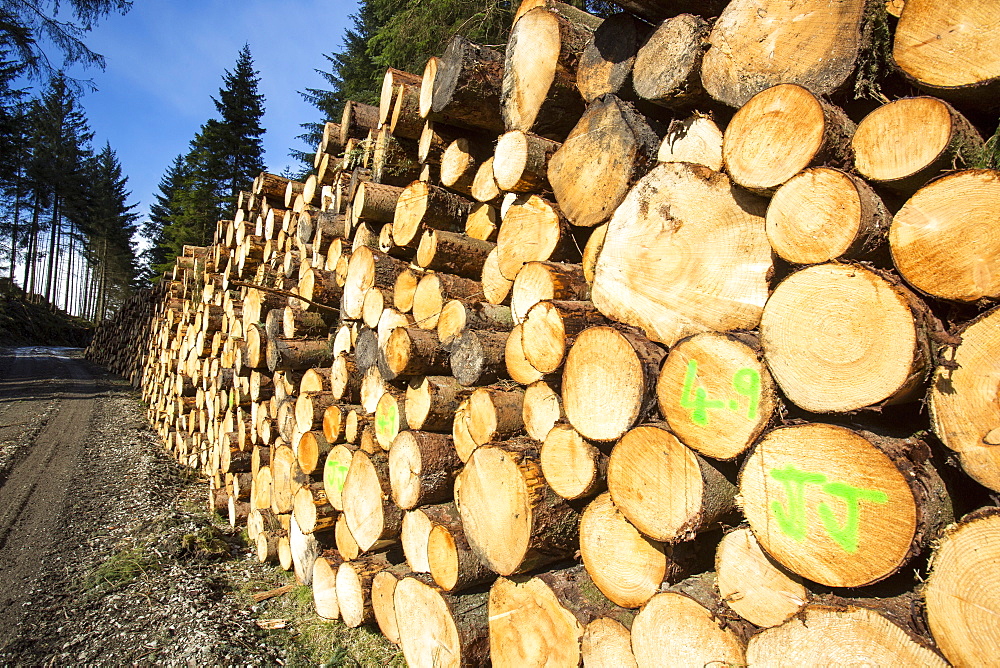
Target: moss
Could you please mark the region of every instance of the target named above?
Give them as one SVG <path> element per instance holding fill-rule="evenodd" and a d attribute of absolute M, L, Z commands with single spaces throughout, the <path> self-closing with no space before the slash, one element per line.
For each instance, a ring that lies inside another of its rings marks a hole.
<path fill-rule="evenodd" d="M 865 98 L 875 100 L 883 104 L 889 101 L 882 91 L 880 83 L 892 70 L 892 35 L 888 21 L 888 14 L 884 0 L 869 0 L 866 5 L 862 26 L 861 50 L 858 57 L 855 77 L 854 94 L 855 99 Z"/>

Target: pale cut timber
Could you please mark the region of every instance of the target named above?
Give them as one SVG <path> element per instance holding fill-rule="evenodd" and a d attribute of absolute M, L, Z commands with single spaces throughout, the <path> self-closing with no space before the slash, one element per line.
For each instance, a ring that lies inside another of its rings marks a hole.
<path fill-rule="evenodd" d="M 779 84 L 762 91 L 749 100 L 736 112 L 724 133 L 723 153 L 726 169 L 734 182 L 756 193 L 769 194 L 808 166 L 821 165 L 850 169 L 854 160 L 850 141 L 856 126 L 841 110 L 805 88 L 794 84 Z"/>
<path fill-rule="evenodd" d="M 484 241 L 495 241 L 499 226 L 499 217 L 495 206 L 482 202 L 473 204 L 466 219 L 464 230 L 467 236 Z"/>
<path fill-rule="evenodd" d="M 567 357 L 563 371 L 562 384 L 563 408 L 570 423 L 584 438 L 597 441 L 615 441 L 645 417 L 651 408 L 655 399 L 654 388 L 659 367 L 666 353 L 662 348 L 632 332 L 624 332 L 608 326 L 597 326 L 584 331 L 577 338 Z"/>
<path fill-rule="evenodd" d="M 853 174 L 828 167 L 812 167 L 794 176 L 777 190 L 768 207 L 766 218 L 766 231 L 771 246 L 782 259 L 795 264 L 817 264 L 840 259 L 867 259 L 885 248 L 891 216 L 881 199 L 865 181 Z"/>
<path fill-rule="evenodd" d="M 531 10 L 521 16 L 513 26 L 507 43 L 501 101 L 503 116 L 507 130 L 519 130 L 558 140 L 563 139 L 583 112 L 583 101 L 575 86 L 576 64 L 592 35 L 592 29 L 571 20 L 564 15 L 540 7 Z"/>
<path fill-rule="evenodd" d="M 505 130 L 500 112 L 500 99 L 504 62 L 503 54 L 491 48 L 471 42 L 458 34 L 449 41 L 444 53 L 438 60 L 430 92 L 431 96 L 429 105 L 425 104 L 424 86 L 422 90 L 420 110 L 424 117 L 456 125 L 474 128 L 496 135 Z"/>
<path fill-rule="evenodd" d="M 962 0 L 941 4 L 926 0 L 907 0 L 895 32 L 892 57 L 896 64 L 909 79 L 919 87 L 935 95 L 959 103 L 994 109 L 999 106 L 997 94 L 1000 89 L 1000 40 L 995 29 L 996 6 L 987 0 Z"/>
<path fill-rule="evenodd" d="M 696 113 L 682 121 L 671 123 L 660 144 L 657 156 L 658 162 L 687 162 L 705 166 L 715 171 L 723 171 L 723 134 L 719 127 L 710 116 Z"/>
<path fill-rule="evenodd" d="M 997 615 L 1000 610 L 1000 599 L 997 552 L 1000 547 L 1000 517 L 996 507 L 987 507 L 968 515 L 958 523 L 949 527 L 939 542 L 932 557 L 930 575 L 923 589 L 929 626 L 937 645 L 952 664 L 958 666 L 981 664 L 987 656 L 996 656 L 1000 650 L 1000 636 L 996 622 Z"/>
<path fill-rule="evenodd" d="M 616 506 L 628 520 L 646 535 L 656 540 L 673 543 L 690 539 L 734 508 L 735 487 L 714 467 L 682 443 L 662 425 L 643 425 L 629 431 L 615 446 L 609 459 L 607 478 L 608 489 Z"/>
<path fill-rule="evenodd" d="M 690 14 L 679 14 L 662 22 L 637 52 L 633 74 L 633 85 L 637 94 L 644 99 L 673 110 L 690 109 L 707 99 L 701 81 L 701 64 L 708 45 L 707 39 L 712 25 L 703 18 Z"/>
<path fill-rule="evenodd" d="M 646 30 L 641 22 L 637 21 L 632 15 L 622 12 L 613 15 L 604 20 L 594 32 L 580 58 L 577 71 L 576 85 L 585 102 L 589 103 L 606 94 L 622 95 L 629 93 L 634 64 L 641 39 L 645 37 Z"/>
<path fill-rule="evenodd" d="M 418 431 L 403 431 L 394 440 L 389 453 L 389 473 L 393 500 L 402 509 L 411 510 L 420 505 L 448 501 L 452 496 L 455 476 L 463 465 L 449 435 Z"/>
<path fill-rule="evenodd" d="M 583 227 L 593 227 L 606 221 L 621 202 L 633 184 L 655 166 L 660 140 L 643 117 L 631 104 L 611 95 L 606 95 L 590 104 L 585 112 L 558 150 L 552 155 L 548 167 L 548 179 L 561 211 L 572 224 Z"/>
<path fill-rule="evenodd" d="M 523 265 L 532 261 L 552 261 L 573 260 L 579 258 L 579 251 L 569 229 L 569 223 L 557 206 L 536 195 L 530 195 L 517 200 L 504 215 L 497 239 L 497 259 L 500 272 L 504 278 L 513 281 Z"/>
<path fill-rule="evenodd" d="M 503 387 L 477 387 L 469 397 L 467 407 L 469 434 L 479 446 L 496 441 L 503 441 L 520 433 L 523 429 L 523 405 L 525 393 L 520 387 L 507 389 Z"/>
<path fill-rule="evenodd" d="M 927 445 L 915 439 L 892 439 L 828 424 L 808 423 L 775 429 L 767 434 L 756 446 L 743 465 L 739 478 L 742 509 L 762 548 L 788 570 L 820 584 L 838 587 L 864 586 L 888 577 L 903 567 L 942 528 L 952 520 L 952 509 L 944 484 L 928 460 Z"/>
<path fill-rule="evenodd" d="M 548 178 L 548 165 L 552 156 L 560 147 L 561 143 L 519 130 L 513 130 L 502 135 L 498 140 L 494 154 L 493 171 L 497 185 L 501 190 L 509 192 L 529 193 L 549 189 Z"/>
<path fill-rule="evenodd" d="M 399 86 L 405 84 L 411 86 L 419 86 L 422 79 L 419 75 L 412 74 L 390 67 L 386 71 L 383 77 L 379 103 L 379 124 L 385 126 L 388 122 L 394 106 Z"/>
<path fill-rule="evenodd" d="M 1000 405 L 996 400 L 996 384 L 994 380 L 1000 372 L 1000 309 L 995 308 L 975 319 L 959 332 L 961 339 L 949 361 L 955 364 L 941 365 L 935 370 L 928 397 L 931 421 L 934 432 L 946 446 L 960 455 L 961 462 L 967 473 L 981 484 L 995 491 L 1000 491 L 1000 450 L 997 430 L 1000 426 Z"/>
<path fill-rule="evenodd" d="M 715 558 L 719 594 L 735 612 L 748 621 L 762 628 L 769 628 L 782 624 L 798 612 L 808 601 L 809 593 L 799 577 L 789 573 L 770 558 L 762 549 L 750 529 L 743 527 L 729 533 L 720 541 Z"/>
<path fill-rule="evenodd" d="M 389 131 L 396 136 L 418 141 L 417 156 L 419 162 L 420 152 L 419 142 L 426 122 L 419 114 L 419 105 L 421 85 L 419 83 L 414 85 L 406 84 L 399 84 L 396 89 L 395 100 L 389 121 Z"/>
<path fill-rule="evenodd" d="M 571 500 L 587 498 L 603 491 L 606 487 L 605 483 L 608 457 L 604 452 L 582 437 L 572 426 L 565 422 L 556 422 L 543 437 L 540 458 L 543 474 L 551 487 L 559 496 Z M 535 381 L 526 392 L 526 402 L 533 387 L 549 388 L 543 381 Z"/>
<path fill-rule="evenodd" d="M 406 560 L 412 570 L 417 573 L 428 573 L 430 569 L 428 554 L 428 542 L 433 527 L 437 525 L 454 526 L 460 526 L 459 515 L 455 503 L 448 502 L 419 507 L 404 513 L 400 539 Z"/>
<path fill-rule="evenodd" d="M 547 300 L 539 302 L 529 309 L 522 324 L 522 346 L 525 357 L 530 364 L 544 374 L 554 373 L 562 364 L 567 351 L 573 344 L 579 334 L 590 327 L 607 324 L 607 320 L 594 306 L 591 301 L 552 301 Z"/>
<path fill-rule="evenodd" d="M 669 346 L 684 337 L 700 332 L 752 329 L 758 325 L 768 291 L 768 279 L 772 269 L 772 254 L 764 228 L 765 202 L 733 186 L 728 178 L 704 167 L 682 163 L 660 164 L 635 186 L 613 215 L 596 265 L 592 296 L 595 306 L 609 318 L 642 328 L 651 339 Z"/>
<path fill-rule="evenodd" d="M 392 443 L 399 434 L 409 428 L 405 418 L 403 399 L 403 391 L 393 386 L 388 386 L 385 393 L 379 399 L 375 410 L 374 431 L 375 441 L 382 450 L 388 451 Z"/>
<path fill-rule="evenodd" d="M 355 560 L 343 562 L 338 568 L 336 582 L 339 607 L 344 624 L 350 628 L 357 628 L 363 624 L 375 621 L 374 610 L 372 606 L 371 593 L 372 582 L 376 574 L 388 567 L 390 563 L 385 554 L 365 555 Z"/>
<path fill-rule="evenodd" d="M 580 551 L 583 563 L 594 583 L 612 602 L 626 608 L 639 608 L 656 594 L 661 584 L 668 575 L 668 560 L 664 545 L 641 534 L 621 513 L 615 506 L 607 492 L 592 500 L 582 515 L 580 527 Z"/>
<path fill-rule="evenodd" d="M 639 668 L 651 668 L 662 664 L 664 648 L 669 648 L 671 664 L 694 666 L 723 665 L 746 665 L 744 641 L 733 630 L 729 628 L 699 602 L 683 593 L 668 591 L 654 595 L 634 619 L 631 629 L 632 637 L 632 648 Z"/>
<path fill-rule="evenodd" d="M 345 514 L 342 513 L 338 516 L 335 528 L 335 539 L 336 549 L 345 561 L 356 559 L 360 556 L 361 552 L 348 527 Z"/>
<path fill-rule="evenodd" d="M 361 220 L 377 223 L 388 223 L 393 221 L 396 205 L 403 188 L 374 182 L 366 182 L 359 185 L 355 193 L 351 208 L 351 229 L 355 228 L 359 225 Z"/>
<path fill-rule="evenodd" d="M 993 170 L 965 170 L 939 178 L 916 192 L 895 215 L 889 231 L 889 243 L 895 265 L 904 279 L 922 292 L 944 299 L 965 302 L 1000 296 L 1000 238 L 993 232 L 1000 217 L 1000 172 Z"/>
<path fill-rule="evenodd" d="M 746 660 L 748 665 L 795 665 L 801 662 L 817 665 L 897 665 L 943 667 L 949 665 L 930 646 L 930 642 L 925 639 L 918 640 L 910 633 L 874 610 L 853 606 L 832 606 L 813 604 L 806 607 L 803 612 L 781 625 L 764 631 L 749 640 Z M 982 657 L 984 648 L 981 636 L 976 640 L 978 657 Z"/>
<path fill-rule="evenodd" d="M 322 618 L 335 620 L 340 618 L 339 606 L 336 595 L 336 571 L 342 561 L 339 557 L 330 557 L 318 556 L 314 562 L 312 584 L 314 607 L 317 615 Z"/>
<path fill-rule="evenodd" d="M 490 589 L 489 606 L 491 658 L 494 666 L 509 668 L 525 666 L 579 666 L 581 661 L 580 641 L 586 625 L 597 618 L 618 616 L 627 619 L 631 614 L 617 608 L 596 589 L 582 566 L 574 566 L 566 569 L 545 571 L 529 579 L 499 578 Z"/>
<path fill-rule="evenodd" d="M 431 272 L 424 275 L 418 283 L 413 295 L 412 315 L 418 327 L 429 330 L 436 329 L 439 317 L 446 303 L 452 299 L 474 299 L 482 296 L 482 285 L 477 281 L 448 274 Z"/>
<path fill-rule="evenodd" d="M 460 137 L 450 144 L 441 156 L 440 172 L 439 177 L 442 185 L 467 197 L 473 197 L 472 189 L 480 165 L 487 158 L 487 152 L 464 137 Z"/>
<path fill-rule="evenodd" d="M 342 493 L 342 502 L 348 528 L 362 551 L 369 551 L 380 541 L 393 539 L 399 535 L 403 513 L 391 500 L 391 489 L 387 454 L 383 453 L 369 455 L 359 450 L 354 453 Z"/>
<path fill-rule="evenodd" d="M 523 385 L 527 385 L 543 379 L 543 374 L 533 367 L 524 356 L 522 342 L 522 327 L 519 323 L 513 327 L 505 343 L 504 352 L 504 362 L 507 375 L 516 382 Z"/>
<path fill-rule="evenodd" d="M 446 591 L 460 591 L 494 581 L 496 576 L 479 557 L 468 543 L 459 521 L 451 525 L 436 524 L 432 527 L 427 543 L 427 556 L 430 573 L 436 584 Z"/>
<path fill-rule="evenodd" d="M 306 485 L 300 488 L 293 497 L 293 514 L 298 525 L 303 534 L 313 534 L 318 531 L 325 531 L 333 529 L 335 525 L 337 511 L 329 504 L 322 481 Z"/>
<path fill-rule="evenodd" d="M 607 232 L 609 227 L 609 223 L 605 223 L 594 228 L 589 237 L 585 246 L 581 262 L 584 277 L 589 286 L 592 286 L 595 279 L 596 265 L 605 241 Z"/>
<path fill-rule="evenodd" d="M 400 246 L 406 246 L 419 237 L 420 230 L 430 228 L 461 232 L 472 202 L 456 194 L 422 181 L 415 181 L 407 186 L 399 196 L 393 218 L 393 241 Z"/>
<path fill-rule="evenodd" d="M 478 301 L 452 299 L 445 304 L 438 319 L 437 330 L 438 339 L 442 348 L 450 351 L 454 344 L 466 329 L 481 329 L 499 331 L 509 331 L 513 326 L 513 319 L 510 307 Z"/>
<path fill-rule="evenodd" d="M 500 190 L 495 179 L 493 168 L 494 162 L 494 157 L 490 156 L 479 165 L 470 188 L 470 193 L 475 200 L 482 203 L 492 202 L 496 202 L 501 194 Z"/>
<path fill-rule="evenodd" d="M 436 334 L 415 326 L 409 327 L 398 327 L 392 330 L 382 347 L 382 357 L 380 361 L 385 363 L 380 369 L 385 380 L 392 380 L 400 376 L 439 375 L 450 373 L 449 354 L 440 348 Z"/>
<path fill-rule="evenodd" d="M 490 655 L 487 598 L 486 592 L 462 595 L 454 595 L 441 592 L 415 578 L 407 577 L 398 583 L 394 595 L 394 602 L 401 647 L 408 666 L 416 668 L 471 668 L 488 664 Z"/>
<path fill-rule="evenodd" d="M 313 533 L 307 534 L 303 532 L 293 513 L 289 518 L 288 541 L 288 548 L 291 554 L 291 567 L 294 571 L 297 582 L 307 586 L 312 584 L 313 569 L 315 562 L 321 550 L 319 539 L 319 534 Z"/>
<path fill-rule="evenodd" d="M 581 655 L 584 665 L 590 668 L 637 668 L 631 645 L 631 632 L 623 623 L 609 618 L 598 618 L 587 625 L 581 640 Z"/>
<path fill-rule="evenodd" d="M 584 277 L 582 266 L 578 264 L 543 262 L 526 263 L 518 273 L 512 289 L 511 310 L 516 323 L 522 323 L 529 310 L 536 304 L 544 300 L 561 300 L 576 301 L 589 299 L 590 288 Z"/>
<path fill-rule="evenodd" d="M 703 333 L 683 340 L 671 348 L 661 369 L 656 388 L 659 411 L 669 425 L 671 430 L 684 444 L 703 455 L 716 459 L 729 460 L 738 456 L 754 443 L 772 421 L 779 404 L 774 382 L 763 360 L 756 340 L 746 335 L 741 339 L 729 334 Z"/>
<path fill-rule="evenodd" d="M 437 432 L 445 432 L 451 429 L 454 414 L 460 402 L 467 398 L 473 389 L 464 387 L 453 376 L 425 376 L 412 379 L 407 388 L 405 409 L 408 423 L 412 429 Z"/>
<path fill-rule="evenodd" d="M 363 306 L 365 293 L 372 287 L 391 289 L 400 273 L 407 269 L 408 264 L 384 253 L 365 247 L 359 247 L 353 251 L 349 261 L 341 307 L 343 317 L 350 319 L 360 319 Z"/>
<path fill-rule="evenodd" d="M 786 278 L 774 291 L 766 304 L 760 325 L 760 341 L 768 367 L 787 398 L 798 406 L 813 412 L 846 412 L 887 403 L 900 403 L 916 399 L 923 393 L 931 361 L 928 335 L 931 325 L 927 308 L 914 294 L 900 284 L 862 266 L 831 263 L 804 268 Z"/>
<path fill-rule="evenodd" d="M 525 388 L 522 410 L 522 418 L 525 432 L 532 438 L 539 442 L 544 441 L 547 435 L 557 422 L 564 417 L 561 407 L 560 397 L 557 391 L 544 381 L 537 381 Z M 565 498 L 570 498 L 563 494 L 559 494 Z"/>
<path fill-rule="evenodd" d="M 832 3 L 822 0 L 768 0 L 762 4 L 757 0 L 734 0 L 728 4 L 714 24 L 708 39 L 710 47 L 702 63 L 702 79 L 705 89 L 713 98 L 731 107 L 740 107 L 752 97 L 770 86 L 785 83 L 798 84 L 820 95 L 828 95 L 841 88 L 853 72 L 861 50 L 866 46 L 862 30 L 867 0 L 848 0 Z"/>
<path fill-rule="evenodd" d="M 858 173 L 870 181 L 909 195 L 942 172 L 975 165 L 983 150 L 983 141 L 975 127 L 948 103 L 932 97 L 916 97 L 896 100 L 874 110 L 860 122 L 851 141 Z"/>
<path fill-rule="evenodd" d="M 534 569 L 570 556 L 575 548 L 578 535 L 579 514 L 544 483 L 534 444 L 526 440 L 522 442 L 508 442 L 475 449 L 456 481 L 455 496 L 465 532 L 470 544 L 490 568 L 501 575 L 509 575 Z"/>
<path fill-rule="evenodd" d="M 483 266 L 483 272 L 481 280 L 484 298 L 490 303 L 496 305 L 508 303 L 513 284 L 513 280 L 507 278 L 501 273 L 498 250 L 494 248 L 488 255 Z"/>
<path fill-rule="evenodd" d="M 339 145 L 346 147 L 349 139 L 365 140 L 369 136 L 369 132 L 377 128 L 379 124 L 379 107 L 352 101 L 348 101 L 345 106 L 340 125 L 341 131 Z"/>
<path fill-rule="evenodd" d="M 595 30 L 601 26 L 603 21 L 600 17 L 590 14 L 572 5 L 556 0 L 521 0 L 513 17 L 512 26 L 522 16 L 533 9 L 541 7 L 566 16 L 591 30 Z"/>
<path fill-rule="evenodd" d="M 416 264 L 424 269 L 443 272 L 478 280 L 482 274 L 482 268 L 489 253 L 495 248 L 497 244 L 472 238 L 464 234 L 439 230 L 429 229 L 424 231 L 416 254 Z"/>
<path fill-rule="evenodd" d="M 394 595 L 395 589 L 401 579 L 411 574 L 408 566 L 404 563 L 391 566 L 377 573 L 372 580 L 371 591 L 372 607 L 379 629 L 387 640 L 396 645 L 400 643 L 394 603 Z"/>

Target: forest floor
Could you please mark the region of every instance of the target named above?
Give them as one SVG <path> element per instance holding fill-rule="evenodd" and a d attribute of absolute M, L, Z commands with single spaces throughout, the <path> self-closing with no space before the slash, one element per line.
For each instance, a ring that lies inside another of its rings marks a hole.
<path fill-rule="evenodd" d="M 402 664 L 397 651 L 370 629 L 353 629 L 315 617 L 308 587 L 293 587 L 289 593 L 256 603 L 252 594 L 295 583 L 289 573 L 258 563 L 241 534 L 207 510 L 208 484 L 174 464 L 147 423 L 137 394 L 126 382 L 84 361 L 81 349 L 28 347 L 0 350 L 0 665 L 56 665 L 79 663 L 94 665 L 334 665 L 357 666 Z"/>

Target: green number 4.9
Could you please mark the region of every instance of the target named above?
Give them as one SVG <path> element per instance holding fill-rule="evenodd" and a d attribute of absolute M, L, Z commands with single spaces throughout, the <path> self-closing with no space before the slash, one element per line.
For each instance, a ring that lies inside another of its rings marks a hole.
<path fill-rule="evenodd" d="M 680 404 L 682 408 L 690 409 L 692 422 L 700 426 L 707 426 L 709 422 L 709 410 L 720 409 L 740 412 L 739 400 L 733 399 L 727 402 L 722 400 L 712 400 L 708 398 L 706 388 L 697 385 L 698 361 L 693 359 L 688 362 L 682 391 Z M 731 380 L 732 389 L 739 395 L 747 397 L 746 419 L 757 419 L 760 396 L 760 373 L 751 367 L 737 370 Z"/>

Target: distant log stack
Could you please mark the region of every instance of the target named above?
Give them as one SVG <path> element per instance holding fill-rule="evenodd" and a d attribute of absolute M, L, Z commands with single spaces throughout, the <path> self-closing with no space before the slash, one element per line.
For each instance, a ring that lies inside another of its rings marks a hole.
<path fill-rule="evenodd" d="M 1000 172 L 994 170 L 999 30 L 986 0 L 894 2 L 899 19 L 886 19 L 882 0 L 614 1 L 627 11 L 602 20 L 556 0 L 524 0 L 504 50 L 456 37 L 419 73 L 387 70 L 378 107 L 348 101 L 340 120 L 326 124 L 312 172 L 299 182 L 264 172 L 239 198 L 231 220 L 218 221 L 211 246 L 187 247 L 153 289 L 124 302 L 115 318 L 101 325 L 86 354 L 141 387 L 149 420 L 174 458 L 208 477 L 210 507 L 246 530 L 259 559 L 277 563 L 313 588 L 317 615 L 353 626 L 375 622 L 411 665 L 659 665 L 665 660 L 695 664 L 809 663 L 972 664 L 999 654 L 995 492 L 1000 492 L 1000 234 Z M 921 89 L 922 96 L 865 103 L 850 93 L 882 82 L 885 91 Z M 892 55 L 901 73 L 872 78 L 895 27 Z"/>

